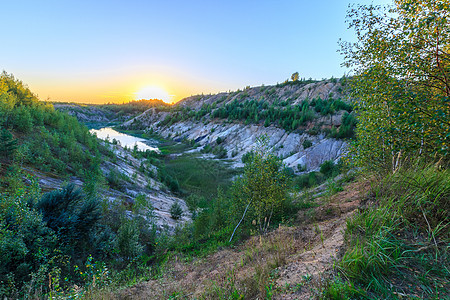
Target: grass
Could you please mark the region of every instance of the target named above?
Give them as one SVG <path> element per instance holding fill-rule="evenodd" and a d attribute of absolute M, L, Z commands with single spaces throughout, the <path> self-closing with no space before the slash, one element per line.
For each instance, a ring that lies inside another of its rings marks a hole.
<path fill-rule="evenodd" d="M 337 268 L 346 280 L 336 277 L 323 290 L 322 295 L 323 299 L 349 299 L 337 297 L 337 291 L 344 289 L 350 298 L 388 299 L 402 297 L 413 299 L 442 299 L 450 297 L 450 259 L 448 249 L 450 238 L 450 218 L 448 213 L 450 202 L 450 171 L 437 165 L 420 166 L 416 165 L 407 169 L 399 170 L 372 187 L 366 208 L 353 216 L 347 223 L 346 240 L 347 248 Z"/>
<path fill-rule="evenodd" d="M 295 252 L 293 237 L 280 234 L 272 234 L 264 237 L 261 236 L 250 239 L 246 244 L 240 262 L 223 275 L 216 280 L 211 282 L 211 284 L 202 295 L 201 299 L 271 299 L 276 290 L 274 282 L 278 275 L 277 268 L 286 264 L 288 256 Z"/>
<path fill-rule="evenodd" d="M 217 195 L 217 190 L 219 186 L 228 186 L 231 182 L 232 177 L 240 173 L 240 171 L 229 167 L 223 162 L 214 160 L 207 160 L 198 158 L 198 154 L 185 154 L 174 158 L 166 158 L 165 163 L 165 171 L 179 182 L 181 189 L 190 194 L 194 194 L 209 199 Z"/>

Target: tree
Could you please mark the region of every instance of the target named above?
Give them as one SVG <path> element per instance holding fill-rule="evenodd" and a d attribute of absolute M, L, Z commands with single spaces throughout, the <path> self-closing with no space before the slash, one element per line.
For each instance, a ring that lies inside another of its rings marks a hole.
<path fill-rule="evenodd" d="M 341 51 L 345 57 L 345 66 L 353 68 L 355 75 L 352 83 L 356 109 L 359 123 L 356 130 L 357 142 L 353 150 L 356 165 L 371 169 L 396 169 L 401 158 L 408 156 L 421 156 L 429 159 L 436 155 L 448 160 L 450 136 L 450 2 L 446 0 L 395 0 L 394 6 L 388 7 L 358 5 L 349 10 L 348 17 L 349 27 L 356 31 L 357 43 L 341 43 Z"/>
<path fill-rule="evenodd" d="M 86 198 L 83 192 L 73 184 L 68 184 L 60 190 L 57 190 L 44 194 L 40 200 L 36 205 L 37 210 L 41 213 L 48 227 L 57 233 L 59 245 L 63 249 L 74 258 L 84 254 L 82 250 L 96 250 L 96 246 L 91 239 L 91 234 L 95 231 L 97 223 L 101 218 L 100 204 L 96 198 Z"/>
<path fill-rule="evenodd" d="M 12 155 L 17 147 L 17 142 L 13 137 L 11 133 L 6 129 L 2 129 L 0 133 L 0 156 L 7 158 L 12 156 Z"/>
<path fill-rule="evenodd" d="M 287 185 L 288 179 L 283 171 L 283 166 L 282 161 L 267 149 L 267 137 L 260 137 L 257 141 L 257 146 L 247 158 L 244 169 L 244 175 L 234 182 L 233 187 L 238 202 L 244 210 L 241 220 L 236 227 L 229 241 L 231 241 L 236 230 L 245 217 L 249 208 L 252 209 L 258 225 L 261 234 L 265 233 L 269 227 L 272 216 L 287 198 Z"/>
<path fill-rule="evenodd" d="M 296 72 L 292 74 L 291 77 L 292 81 L 295 82 L 299 80 L 299 74 L 300 73 Z"/>

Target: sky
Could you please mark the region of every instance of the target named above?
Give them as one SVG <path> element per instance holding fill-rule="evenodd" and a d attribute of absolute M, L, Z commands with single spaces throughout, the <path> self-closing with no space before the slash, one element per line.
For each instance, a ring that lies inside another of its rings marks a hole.
<path fill-rule="evenodd" d="M 246 86 L 272 85 L 290 78 L 292 73 L 299 72 L 300 77 L 317 79 L 339 77 L 350 72 L 341 66 L 342 58 L 337 51 L 339 38 L 348 41 L 354 41 L 354 34 L 346 28 L 345 17 L 349 4 L 390 4 L 390 0 L 250 0 L 204 1 L 190 0 L 142 1 L 134 0 L 120 1 L 108 0 L 46 1 L 26 1 L 17 0 L 1 2 L 0 16 L 3 26 L 0 53 L 0 69 L 23 81 L 42 100 L 90 103 L 124 102 L 144 98 L 160 98 L 170 103 L 191 95 L 241 89 Z"/>

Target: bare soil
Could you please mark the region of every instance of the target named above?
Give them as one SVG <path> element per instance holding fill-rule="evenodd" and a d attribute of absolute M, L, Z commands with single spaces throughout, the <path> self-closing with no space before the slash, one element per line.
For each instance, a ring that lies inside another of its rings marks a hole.
<path fill-rule="evenodd" d="M 345 187 L 344 191 L 331 196 L 326 196 L 317 200 L 321 205 L 311 211 L 300 211 L 298 215 L 299 225 L 288 227 L 282 226 L 264 236 L 255 236 L 234 248 L 224 249 L 204 258 L 196 258 L 186 261 L 182 256 L 174 256 L 166 266 L 161 278 L 140 283 L 130 288 L 120 291 L 115 295 L 115 299 L 166 299 L 177 296 L 177 299 L 208 299 L 227 298 L 234 293 L 243 295 L 245 299 L 261 299 L 267 293 L 272 293 L 274 299 L 314 299 L 314 289 L 321 281 L 326 272 L 330 271 L 343 250 L 346 219 L 357 209 L 368 190 L 368 183 L 355 182 Z"/>

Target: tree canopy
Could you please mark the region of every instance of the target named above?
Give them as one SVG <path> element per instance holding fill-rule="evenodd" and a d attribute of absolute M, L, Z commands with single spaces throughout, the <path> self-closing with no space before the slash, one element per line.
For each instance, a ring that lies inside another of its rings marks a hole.
<path fill-rule="evenodd" d="M 450 132 L 450 2 L 446 0 L 395 0 L 393 6 L 356 5 L 350 8 L 347 18 L 350 27 L 355 30 L 357 38 L 355 43 L 341 42 L 341 51 L 345 57 L 345 66 L 352 68 L 355 74 L 353 82 L 353 96 L 355 100 L 355 108 L 359 116 L 357 134 L 358 139 L 355 149 L 355 158 L 358 165 L 374 169 L 379 168 L 395 168 L 400 158 L 407 156 L 438 157 L 448 160 Z"/>

